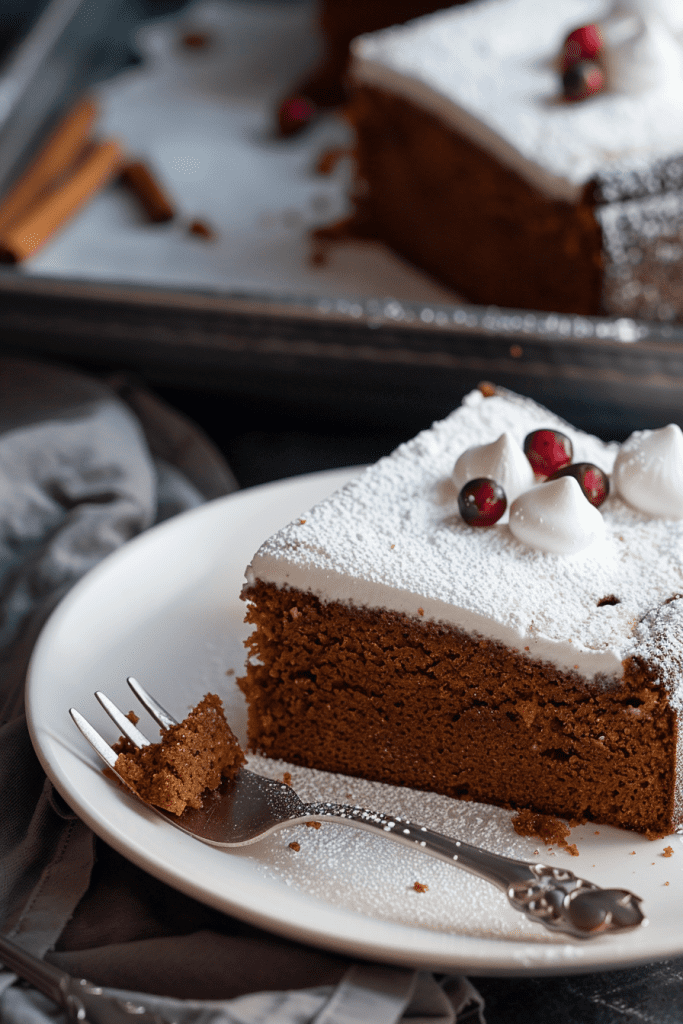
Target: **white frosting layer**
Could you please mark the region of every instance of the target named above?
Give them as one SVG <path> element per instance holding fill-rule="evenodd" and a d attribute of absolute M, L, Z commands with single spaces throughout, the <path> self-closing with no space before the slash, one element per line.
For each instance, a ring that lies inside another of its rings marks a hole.
<path fill-rule="evenodd" d="M 451 471 L 458 454 L 476 444 L 491 442 L 508 430 L 520 445 L 529 431 L 543 427 L 561 429 L 573 442 L 576 461 L 590 461 L 610 473 L 618 448 L 572 428 L 532 401 L 507 394 L 484 398 L 478 390 L 468 395 L 459 409 L 367 470 L 357 479 L 280 531 L 261 547 L 247 571 L 248 583 L 260 580 L 313 593 L 324 601 L 337 601 L 377 609 L 387 608 L 415 618 L 442 622 L 502 642 L 532 658 L 550 661 L 562 669 L 576 669 L 585 676 L 621 677 L 623 658 L 645 651 L 653 658 L 653 638 L 641 622 L 646 614 L 683 589 L 683 524 L 645 516 L 612 494 L 601 508 L 606 530 L 602 541 L 573 556 L 550 554 L 525 547 L 514 539 L 507 525 L 472 530 L 460 517 Z M 621 603 L 599 606 L 598 601 L 614 595 Z"/>
<path fill-rule="evenodd" d="M 643 91 L 608 91 L 581 103 L 561 103 L 557 56 L 567 33 L 580 25 L 602 20 L 613 10 L 610 0 L 477 0 L 461 7 L 455 7 L 357 39 L 354 44 L 353 78 L 399 95 L 430 111 L 470 138 L 552 198 L 577 201 L 585 184 L 606 164 L 618 160 L 667 157 L 683 149 L 683 76 L 673 74 L 671 31 L 683 32 L 683 19 L 668 0 L 659 0 L 657 26 L 636 46 L 641 84 L 652 85 Z M 651 61 L 653 49 L 668 52 L 666 74 Z M 623 79 L 626 72 L 623 61 L 612 71 Z"/>

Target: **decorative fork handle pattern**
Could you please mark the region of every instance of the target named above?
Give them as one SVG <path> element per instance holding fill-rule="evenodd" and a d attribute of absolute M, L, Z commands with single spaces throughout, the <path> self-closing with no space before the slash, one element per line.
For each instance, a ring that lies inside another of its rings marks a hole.
<path fill-rule="evenodd" d="M 539 923 L 548 929 L 584 939 L 603 933 L 636 927 L 644 922 L 640 898 L 626 890 L 604 889 L 575 875 L 569 870 L 507 858 L 440 834 L 424 826 L 412 824 L 404 819 L 345 805 L 329 803 L 306 804 L 306 816 L 315 819 L 335 821 L 376 832 L 461 868 L 486 880 L 504 891 L 512 907 L 534 922 Z"/>

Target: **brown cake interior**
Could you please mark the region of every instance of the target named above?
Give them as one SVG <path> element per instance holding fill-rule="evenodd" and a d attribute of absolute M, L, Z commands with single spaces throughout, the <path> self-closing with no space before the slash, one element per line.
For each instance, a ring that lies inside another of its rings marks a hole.
<path fill-rule="evenodd" d="M 602 288 L 602 238 L 588 196 L 576 205 L 547 198 L 518 175 L 437 118 L 402 98 L 361 84 L 355 90 L 347 113 L 356 130 L 359 188 L 351 233 L 383 240 L 398 253 L 475 302 L 587 314 L 600 313 Z"/>
<path fill-rule="evenodd" d="M 222 779 L 235 776 L 246 759 L 224 716 L 223 706 L 219 696 L 208 693 L 182 723 L 163 731 L 161 741 L 139 749 L 123 738 L 114 749 L 120 752 L 114 768 L 144 800 L 179 816 L 188 807 L 201 809 L 203 792 L 218 788 Z"/>
<path fill-rule="evenodd" d="M 429 622 L 414 621 L 398 613 L 357 609 L 336 603 L 323 604 L 311 595 L 258 582 L 244 594 L 249 603 L 247 618 L 256 628 L 248 643 L 251 655 L 246 677 L 239 681 L 249 703 L 249 739 L 251 748 L 301 765 L 503 805 L 634 829 L 652 837 L 669 834 L 674 828 L 676 721 L 665 689 L 651 680 L 645 667 L 627 663 L 623 682 L 615 687 L 591 685 L 577 673 L 560 673 L 552 664 L 533 661 L 499 644 Z"/>

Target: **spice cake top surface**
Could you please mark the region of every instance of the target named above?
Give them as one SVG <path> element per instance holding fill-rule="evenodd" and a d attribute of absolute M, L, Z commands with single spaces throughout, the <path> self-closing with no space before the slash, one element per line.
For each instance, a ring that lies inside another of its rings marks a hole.
<path fill-rule="evenodd" d="M 566 35 L 579 26 L 601 21 L 615 11 L 610 0 L 479 0 L 358 38 L 354 44 L 353 78 L 398 94 L 439 116 L 553 198 L 575 201 L 588 181 L 614 162 L 646 161 L 677 155 L 683 148 L 683 3 L 678 11 L 673 0 L 632 0 L 626 5 L 651 17 L 630 50 L 620 56 L 619 85 L 579 103 L 562 102 L 558 57 Z"/>
<path fill-rule="evenodd" d="M 573 428 L 534 401 L 500 390 L 488 398 L 477 390 L 466 396 L 460 408 L 366 470 L 362 475 L 276 533 L 262 545 L 247 570 L 248 585 L 258 580 L 315 594 L 319 599 L 403 613 L 419 620 L 443 623 L 502 642 L 532 658 L 550 661 L 562 669 L 610 679 L 621 677 L 623 658 L 642 656 L 674 687 L 683 654 L 683 600 L 670 600 L 683 593 L 683 520 L 657 518 L 638 511 L 612 492 L 600 509 L 605 528 L 603 536 L 575 555 L 551 554 L 518 542 L 507 524 L 473 528 L 461 518 L 452 472 L 456 459 L 470 447 L 495 441 L 507 430 L 520 446 L 530 431 L 546 428 L 563 431 L 573 442 L 575 462 L 591 462 L 610 474 L 619 447 Z"/>

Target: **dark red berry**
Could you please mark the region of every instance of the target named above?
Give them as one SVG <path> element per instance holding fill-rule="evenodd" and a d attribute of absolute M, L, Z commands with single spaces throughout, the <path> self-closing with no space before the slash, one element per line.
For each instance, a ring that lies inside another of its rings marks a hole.
<path fill-rule="evenodd" d="M 564 71 L 562 79 L 564 99 L 574 102 L 586 99 L 598 93 L 603 89 L 605 82 L 604 71 L 597 62 L 589 60 L 581 60 L 571 65 Z"/>
<path fill-rule="evenodd" d="M 569 465 L 552 474 L 549 479 L 553 480 L 566 476 L 572 476 L 577 480 L 588 501 L 597 508 L 605 501 L 609 494 L 610 487 L 608 477 L 603 471 L 593 464 L 584 462 Z"/>
<path fill-rule="evenodd" d="M 590 60 L 596 57 L 602 50 L 604 43 L 602 32 L 599 26 L 595 24 L 589 24 L 575 29 L 567 36 L 563 45 L 561 58 L 563 71 L 580 60 Z"/>
<path fill-rule="evenodd" d="M 469 525 L 477 527 L 494 525 L 503 515 L 507 507 L 507 499 L 503 488 L 493 480 L 486 478 L 477 478 L 464 485 L 459 494 L 458 499 L 459 510 L 463 518 Z"/>
<path fill-rule="evenodd" d="M 294 95 L 286 98 L 281 104 L 278 111 L 278 123 L 280 134 L 284 136 L 290 136 L 300 131 L 312 122 L 318 112 L 314 102 L 304 95 Z"/>
<path fill-rule="evenodd" d="M 570 439 L 560 431 L 549 429 L 539 429 L 528 434 L 524 442 L 524 451 L 536 475 L 545 477 L 549 476 L 570 463 L 572 459 L 573 449 Z"/>

